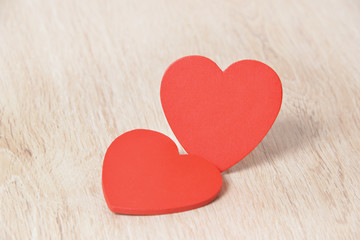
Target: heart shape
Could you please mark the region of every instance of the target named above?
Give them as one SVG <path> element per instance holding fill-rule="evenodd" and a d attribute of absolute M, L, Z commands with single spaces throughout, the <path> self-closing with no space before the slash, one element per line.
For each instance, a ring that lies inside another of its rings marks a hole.
<path fill-rule="evenodd" d="M 220 191 L 222 184 L 222 177 L 220 172 L 214 165 L 200 157 L 188 155 L 179 155 L 176 144 L 168 137 L 160 133 L 151 130 L 137 129 L 123 134 L 114 140 L 107 150 L 103 164 L 102 183 L 105 199 L 110 210 L 116 213 L 138 215 L 147 215 L 171 213 L 189 210 L 203 206 L 214 200 Z"/>
<path fill-rule="evenodd" d="M 245 60 L 233 63 L 224 72 L 210 59 L 200 56 L 188 56 L 178 60 L 169 67 L 163 76 L 160 93 L 162 106 L 169 125 L 180 143 L 189 154 L 198 155 L 213 163 L 222 171 L 226 170 L 238 162 L 254 149 L 266 135 L 278 115 L 282 100 L 282 87 L 278 75 L 268 66 L 263 63 L 253 60 Z"/>

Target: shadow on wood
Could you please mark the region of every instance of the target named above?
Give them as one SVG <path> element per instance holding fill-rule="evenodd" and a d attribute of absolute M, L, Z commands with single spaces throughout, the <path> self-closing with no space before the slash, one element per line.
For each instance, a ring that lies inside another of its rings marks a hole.
<path fill-rule="evenodd" d="M 321 131 L 320 125 L 314 121 L 312 116 L 308 115 L 296 116 L 286 118 L 279 116 L 266 136 L 258 146 L 248 155 L 242 160 L 228 170 L 223 173 L 225 174 L 229 174 L 243 170 L 252 167 L 263 164 L 267 161 L 276 161 L 282 159 L 281 156 L 288 154 L 286 153 L 297 151 L 310 145 L 313 145 L 320 135 Z"/>

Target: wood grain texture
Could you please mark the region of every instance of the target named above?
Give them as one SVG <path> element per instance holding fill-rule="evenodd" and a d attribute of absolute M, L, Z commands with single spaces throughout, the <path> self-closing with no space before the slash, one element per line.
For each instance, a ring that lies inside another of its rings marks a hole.
<path fill-rule="evenodd" d="M 185 0 L 181 1 L 150 0 L 138 2 L 128 0 L 50 1 L 0 0 L 0 239 L 258 239 L 360 239 L 360 229 L 360 2 L 356 0 L 262 1 Z M 162 111 L 159 95 L 161 78 L 168 65 L 178 58 L 194 54 L 203 55 L 212 59 L 223 69 L 235 61 L 243 59 L 255 59 L 265 62 L 276 70 L 283 83 L 284 98 L 281 112 L 272 129 L 259 146 L 242 161 L 223 174 L 224 184 L 221 194 L 215 202 L 202 208 L 182 213 L 150 217 L 115 215 L 108 210 L 103 197 L 101 185 L 101 171 L 104 154 L 111 141 L 125 131 L 137 128 L 149 128 L 166 134 L 175 140 Z"/>

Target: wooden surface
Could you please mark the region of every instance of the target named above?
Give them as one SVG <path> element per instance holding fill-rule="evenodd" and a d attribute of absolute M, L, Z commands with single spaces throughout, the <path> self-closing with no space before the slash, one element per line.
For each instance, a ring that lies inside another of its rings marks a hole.
<path fill-rule="evenodd" d="M 50 1 L 0 0 L 0 239 L 7 239 L 226 239 L 360 239 L 360 231 L 360 2 L 356 0 L 262 1 L 202 1 L 198 0 L 176 1 L 78 1 L 68 0 Z M 101 185 L 101 172 L 104 153 L 113 139 L 125 131 L 137 128 L 148 128 L 160 131 L 175 139 L 162 112 L 159 96 L 161 78 L 168 65 L 176 59 L 190 54 L 200 54 L 213 59 L 223 69 L 237 60 L 250 58 L 265 62 L 276 70 L 283 82 L 284 99 L 281 112 L 272 129 L 259 146 L 241 162 L 223 174 L 224 184 L 221 194 L 215 202 L 202 208 L 182 213 L 150 217 L 115 215 L 108 210 L 103 197 Z"/>

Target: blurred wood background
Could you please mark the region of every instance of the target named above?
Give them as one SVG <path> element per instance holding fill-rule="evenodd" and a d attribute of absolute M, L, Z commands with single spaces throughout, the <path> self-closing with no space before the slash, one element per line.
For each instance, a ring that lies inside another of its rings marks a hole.
<path fill-rule="evenodd" d="M 102 1 L 44 0 L 0 0 L 0 239 L 260 239 L 360 239 L 360 2 L 356 0 L 262 1 L 149 0 L 145 1 L 117 0 Z M 205 207 L 182 213 L 149 217 L 116 215 L 108 210 L 102 194 L 101 181 L 102 160 L 107 147 L 118 135 L 135 128 L 149 128 L 166 134 L 175 140 L 162 111 L 159 95 L 161 78 L 168 65 L 180 57 L 194 54 L 203 55 L 212 59 L 223 69 L 234 62 L 243 59 L 257 59 L 271 66 L 282 79 L 284 95 L 282 109 L 272 129 L 259 146 L 237 165 L 223 173 L 224 186 L 218 199 Z"/>

